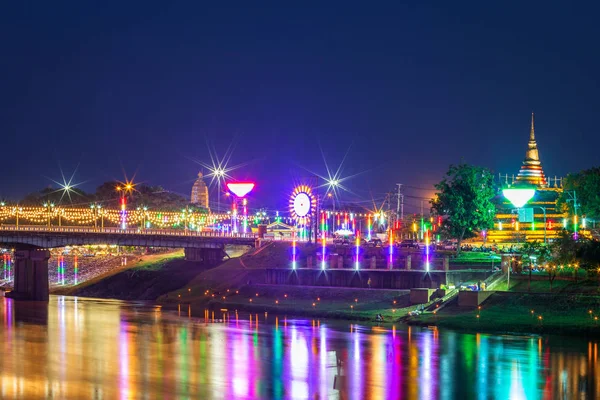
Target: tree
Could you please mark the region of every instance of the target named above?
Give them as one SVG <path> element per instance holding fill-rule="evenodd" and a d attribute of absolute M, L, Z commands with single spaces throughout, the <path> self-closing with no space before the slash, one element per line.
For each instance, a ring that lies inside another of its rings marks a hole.
<path fill-rule="evenodd" d="M 491 201 L 495 194 L 492 174 L 488 169 L 465 164 L 451 165 L 444 179 L 434 187 L 439 191 L 431 202 L 433 214 L 442 217 L 442 228 L 449 236 L 458 240 L 457 249 L 460 253 L 461 242 L 465 239 L 475 237 L 480 230 L 492 228 L 495 215 L 495 206 Z"/>
<path fill-rule="evenodd" d="M 529 262 L 529 273 L 528 292 L 531 286 L 532 272 L 533 266 L 532 260 L 535 256 L 537 258 L 538 253 L 541 251 L 542 245 L 538 240 L 531 242 L 527 242 L 523 245 L 521 249 L 522 253 L 526 258 Z"/>
<path fill-rule="evenodd" d="M 72 206 L 76 205 L 85 204 L 89 201 L 90 196 L 86 193 L 78 188 L 69 188 L 68 190 L 61 188 L 56 189 L 51 186 L 49 186 L 39 191 L 34 192 L 27 195 L 19 201 L 19 204 L 23 206 L 34 206 L 32 207 L 40 206 L 44 203 L 51 203 L 57 206 L 62 205 Z"/>
<path fill-rule="evenodd" d="M 559 267 L 565 265 L 576 264 L 577 258 L 577 254 L 580 244 L 572 238 L 574 236 L 565 230 L 563 230 L 559 235 L 557 239 L 553 242 L 551 246 L 552 259 L 554 265 L 549 265 L 548 270 L 548 275 L 550 283 L 550 289 L 552 292 L 552 286 L 553 282 L 556 277 Z M 576 269 L 574 273 L 578 273 Z"/>
<path fill-rule="evenodd" d="M 597 271 L 600 280 L 600 241 L 593 239 L 595 240 L 590 240 L 584 243 L 578 248 L 576 252 L 576 256 L 580 266 L 589 272 L 593 271 Z"/>
<path fill-rule="evenodd" d="M 569 174 L 565 179 L 563 185 L 563 191 L 558 202 L 560 207 L 566 211 L 568 209 L 569 192 L 575 191 L 577 195 L 577 201 L 580 207 L 581 214 L 594 219 L 600 218 L 600 167 L 595 167 L 590 169 L 584 170 L 574 174 Z"/>

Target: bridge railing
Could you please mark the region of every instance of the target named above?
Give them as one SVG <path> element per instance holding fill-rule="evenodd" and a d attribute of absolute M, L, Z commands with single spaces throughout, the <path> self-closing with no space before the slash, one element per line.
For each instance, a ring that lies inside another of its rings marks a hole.
<path fill-rule="evenodd" d="M 126 229 L 122 229 L 113 227 L 101 228 L 88 227 L 66 226 L 59 227 L 53 226 L 31 226 L 1 225 L 0 231 L 21 232 L 63 233 L 88 233 L 111 234 L 151 235 L 158 236 L 195 237 L 206 237 L 239 238 L 250 239 L 257 238 L 259 235 L 252 233 L 226 233 L 211 231 L 207 231 L 201 232 L 189 230 L 151 229 L 130 228 Z"/>

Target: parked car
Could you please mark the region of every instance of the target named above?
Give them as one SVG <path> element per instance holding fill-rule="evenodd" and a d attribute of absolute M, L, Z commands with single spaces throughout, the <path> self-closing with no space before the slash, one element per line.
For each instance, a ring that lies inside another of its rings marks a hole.
<path fill-rule="evenodd" d="M 457 242 L 450 240 L 444 240 L 444 241 L 440 243 L 439 248 L 443 250 L 456 250 L 457 248 Z"/>
<path fill-rule="evenodd" d="M 382 241 L 381 239 L 377 237 L 373 237 L 372 239 L 368 241 L 368 245 L 372 247 L 381 247 L 382 245 Z"/>
<path fill-rule="evenodd" d="M 333 243 L 337 245 L 350 245 L 353 243 L 352 238 L 345 236 L 337 236 L 333 238 Z"/>
<path fill-rule="evenodd" d="M 405 239 L 400 242 L 400 248 L 408 248 L 419 249 L 419 245 L 417 241 L 410 239 Z"/>

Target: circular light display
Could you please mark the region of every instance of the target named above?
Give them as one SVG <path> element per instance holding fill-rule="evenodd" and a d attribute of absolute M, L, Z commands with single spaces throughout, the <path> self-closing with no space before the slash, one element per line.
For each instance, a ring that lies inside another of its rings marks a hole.
<path fill-rule="evenodd" d="M 305 217 L 310 211 L 310 197 L 306 193 L 302 192 L 297 194 L 294 200 L 293 208 L 297 216 L 301 217 Z"/>
<path fill-rule="evenodd" d="M 310 187 L 305 185 L 300 186 L 296 187 L 290 199 L 290 209 L 292 216 L 295 220 L 306 218 L 315 210 L 316 204 L 316 200 L 314 196 Z"/>

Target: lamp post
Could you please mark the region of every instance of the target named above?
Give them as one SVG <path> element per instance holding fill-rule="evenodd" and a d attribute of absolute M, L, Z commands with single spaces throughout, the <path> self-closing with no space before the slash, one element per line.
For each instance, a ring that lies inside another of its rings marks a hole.
<path fill-rule="evenodd" d="M 18 230 L 19 226 L 19 212 L 23 210 L 22 209 L 21 207 L 14 207 L 13 210 L 14 214 L 15 212 L 16 220 L 16 227 Z"/>
<path fill-rule="evenodd" d="M 98 215 L 97 209 L 97 205 L 95 204 L 91 204 L 90 207 L 92 211 L 94 219 L 94 229 L 97 230 L 97 213 Z"/>
<path fill-rule="evenodd" d="M 542 210 L 544 215 L 544 244 L 547 244 L 547 220 L 546 207 L 538 206 L 534 206 L 531 208 L 538 208 Z M 534 221 L 533 223 L 535 223 Z"/>
<path fill-rule="evenodd" d="M 121 215 L 122 213 L 121 220 L 121 227 L 124 231 L 126 228 L 126 195 L 131 193 L 134 188 L 134 184 L 127 181 L 124 185 L 116 187 L 116 191 L 120 194 L 120 201 Z"/>
<path fill-rule="evenodd" d="M 47 202 L 42 205 L 47 209 L 48 222 L 47 225 L 49 228 L 51 225 L 51 213 L 54 208 L 54 204 L 49 202 Z"/>
<path fill-rule="evenodd" d="M 141 207 L 137 207 L 136 210 L 140 213 L 142 213 L 142 217 L 140 219 L 140 230 L 145 229 L 147 216 L 147 210 L 148 210 L 147 206 L 143 206 Z"/>

